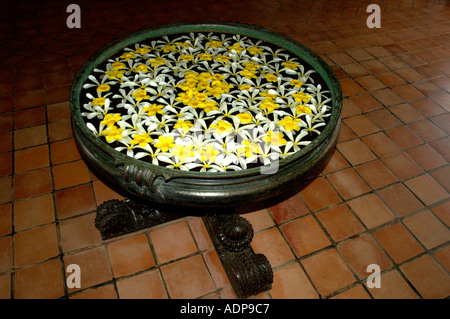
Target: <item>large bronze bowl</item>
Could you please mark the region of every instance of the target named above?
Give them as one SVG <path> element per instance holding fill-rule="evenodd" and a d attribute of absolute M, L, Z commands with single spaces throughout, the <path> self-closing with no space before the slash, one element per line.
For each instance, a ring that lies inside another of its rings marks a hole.
<path fill-rule="evenodd" d="M 310 176 L 320 171 L 322 165 L 329 157 L 337 141 L 341 121 L 340 117 L 342 106 L 342 92 L 339 82 L 331 69 L 320 57 L 303 45 L 284 36 L 257 27 L 232 23 L 222 24 L 208 23 L 168 25 L 140 31 L 117 40 L 94 54 L 82 67 L 76 76 L 71 91 L 70 100 L 72 115 L 72 126 L 76 142 L 83 157 L 103 180 L 118 188 L 126 196 L 136 196 L 154 203 L 208 208 L 236 207 L 246 203 L 263 200 L 276 196 L 301 183 Z M 262 40 L 286 50 L 307 63 L 316 71 L 328 88 L 332 101 L 331 115 L 322 132 L 308 145 L 294 154 L 280 160 L 276 171 L 270 174 L 261 174 L 261 166 L 232 172 L 213 172 L 183 171 L 152 164 L 130 157 L 115 150 L 88 129 L 82 117 L 80 97 L 83 86 L 89 75 L 98 65 L 124 48 L 142 40 L 186 32 L 216 32 L 238 34 Z"/>

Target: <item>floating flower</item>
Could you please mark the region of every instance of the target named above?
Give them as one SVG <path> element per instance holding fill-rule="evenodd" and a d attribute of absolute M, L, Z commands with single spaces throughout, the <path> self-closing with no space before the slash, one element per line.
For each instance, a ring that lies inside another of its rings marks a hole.
<path fill-rule="evenodd" d="M 159 104 L 152 104 L 152 105 L 144 107 L 143 111 L 148 112 L 149 117 L 150 116 L 153 116 L 157 114 L 161 114 L 165 113 L 163 111 L 164 106 Z"/>
<path fill-rule="evenodd" d="M 300 130 L 300 127 L 298 123 L 302 120 L 297 118 L 293 118 L 290 116 L 285 116 L 283 119 L 278 122 L 286 131 L 290 131 L 295 130 L 297 131 Z"/>
<path fill-rule="evenodd" d="M 137 145 L 142 148 L 146 147 L 149 142 L 150 144 L 153 140 L 153 139 L 149 137 L 149 133 L 145 133 L 143 134 L 136 134 L 133 136 L 133 140 L 129 143 L 132 145 Z"/>
<path fill-rule="evenodd" d="M 166 137 L 161 135 L 161 136 L 158 137 L 158 142 L 157 142 L 153 145 L 157 148 L 161 149 L 162 152 L 168 152 L 169 150 L 169 148 L 171 148 L 175 146 L 174 140 L 172 136 L 168 136 Z"/>
<path fill-rule="evenodd" d="M 253 117 L 250 113 L 246 112 L 247 113 L 242 113 L 237 115 L 238 120 L 239 118 L 240 123 L 245 124 L 251 123 L 253 119 Z"/>
<path fill-rule="evenodd" d="M 118 128 L 114 125 L 113 125 L 104 130 L 99 134 L 106 137 L 107 142 L 111 143 L 112 142 L 117 140 L 121 140 L 123 138 L 122 133 L 125 130 L 121 128 Z"/>
<path fill-rule="evenodd" d="M 109 127 L 113 126 L 116 122 L 120 121 L 122 118 L 120 113 L 119 113 L 112 114 L 106 114 L 105 118 L 99 123 L 108 127 Z"/>
<path fill-rule="evenodd" d="M 265 142 L 271 145 L 277 146 L 281 145 L 285 145 L 287 142 L 284 138 L 284 134 L 280 132 L 268 131 L 267 135 L 262 138 L 264 142 Z"/>

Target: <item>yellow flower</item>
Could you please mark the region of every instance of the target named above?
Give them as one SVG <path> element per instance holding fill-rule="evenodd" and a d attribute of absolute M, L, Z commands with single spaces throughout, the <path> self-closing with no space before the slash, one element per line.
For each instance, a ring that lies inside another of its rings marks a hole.
<path fill-rule="evenodd" d="M 295 62 L 289 61 L 284 61 L 286 62 L 282 62 L 282 65 L 286 68 L 292 69 L 293 70 L 297 70 L 299 66 L 299 64 Z"/>
<path fill-rule="evenodd" d="M 296 102 L 301 102 L 305 103 L 309 102 L 309 100 L 313 97 L 310 95 L 305 93 L 300 91 L 300 92 L 293 94 L 293 98 L 294 97 Z"/>
<path fill-rule="evenodd" d="M 247 113 L 241 113 L 236 116 L 240 119 L 240 123 L 245 124 L 251 123 L 253 119 L 253 116 L 249 113 L 245 112 Z"/>
<path fill-rule="evenodd" d="M 165 59 L 160 57 L 155 57 L 157 58 L 149 59 L 149 61 L 148 61 L 151 65 L 151 67 L 157 67 L 157 66 L 165 64 L 168 61 L 166 60 Z"/>
<path fill-rule="evenodd" d="M 244 90 L 249 91 L 251 87 L 251 85 L 245 84 L 247 85 L 243 85 L 239 86 L 240 91 L 241 90 Z"/>
<path fill-rule="evenodd" d="M 106 114 L 106 115 L 102 121 L 101 122 L 102 125 L 106 125 L 108 127 L 112 126 L 117 122 L 121 120 L 121 114 L 119 113 L 115 113 L 114 115 L 110 114 Z"/>
<path fill-rule="evenodd" d="M 174 126 L 175 130 L 176 128 L 180 128 L 184 133 L 187 133 L 190 129 L 190 128 L 194 126 L 190 121 L 185 121 L 181 119 L 177 121 L 177 122 Z"/>
<path fill-rule="evenodd" d="M 195 153 L 194 155 L 193 147 L 190 145 L 185 146 L 179 145 L 174 145 L 171 150 L 170 152 L 173 156 L 178 158 L 180 161 L 181 162 L 185 162 L 187 158 L 192 157 L 194 157 Z"/>
<path fill-rule="evenodd" d="M 216 81 L 222 81 L 225 77 L 224 75 L 217 73 L 216 73 L 212 75 L 213 80 Z"/>
<path fill-rule="evenodd" d="M 122 62 L 115 62 L 111 64 L 111 66 L 112 68 L 117 70 L 125 68 L 125 64 Z"/>
<path fill-rule="evenodd" d="M 270 82 L 276 82 L 278 78 L 275 74 L 273 74 L 269 73 L 271 74 L 266 74 L 265 77 L 266 80 Z"/>
<path fill-rule="evenodd" d="M 117 127 L 113 125 L 114 126 L 111 126 L 107 129 L 102 131 L 100 135 L 106 136 L 107 143 L 108 142 L 112 142 L 116 140 L 121 140 L 123 136 L 122 137 L 122 132 L 125 130 Z"/>
<path fill-rule="evenodd" d="M 238 53 L 239 53 L 245 49 L 241 47 L 239 43 L 236 42 L 236 44 L 235 42 L 232 46 L 228 46 L 228 50 L 230 51 L 234 50 Z"/>
<path fill-rule="evenodd" d="M 135 48 L 137 49 L 133 52 L 140 55 L 144 55 L 152 50 L 148 47 L 138 47 L 140 48 Z"/>
<path fill-rule="evenodd" d="M 139 64 L 141 65 L 137 66 L 135 70 L 137 71 L 135 72 L 148 72 L 148 66 L 145 64 Z"/>
<path fill-rule="evenodd" d="M 301 127 L 297 124 L 302 120 L 294 118 L 293 118 L 290 116 L 286 116 L 282 119 L 284 120 L 279 121 L 278 123 L 283 126 L 286 131 L 290 131 L 294 130 L 298 131 L 300 128 Z"/>
<path fill-rule="evenodd" d="M 258 77 L 254 74 L 255 73 L 247 69 L 245 69 L 239 73 L 241 75 L 249 79 L 253 78 L 257 78 Z"/>
<path fill-rule="evenodd" d="M 165 52 L 163 53 L 174 52 L 176 51 L 176 46 L 170 44 L 167 44 L 161 49 Z"/>
<path fill-rule="evenodd" d="M 293 80 L 290 81 L 290 85 L 297 87 L 301 87 L 304 83 L 298 80 L 293 79 Z"/>
<path fill-rule="evenodd" d="M 201 156 L 200 158 L 202 162 L 211 161 L 209 162 L 214 162 L 216 159 L 217 155 L 218 155 L 221 153 L 211 145 L 207 145 L 205 148 L 200 150 L 199 153 Z"/>
<path fill-rule="evenodd" d="M 110 90 L 110 86 L 107 84 L 102 84 L 98 86 L 96 90 L 98 91 L 96 92 L 108 92 Z"/>
<path fill-rule="evenodd" d="M 156 113 L 161 114 L 163 114 L 163 110 L 164 106 L 162 105 L 157 104 L 153 104 L 150 106 L 144 107 L 143 111 L 148 112 L 148 115 L 151 116 L 156 115 Z"/>
<path fill-rule="evenodd" d="M 211 125 L 210 128 L 213 129 L 220 134 L 227 132 L 228 133 L 232 131 L 232 124 L 228 122 L 223 120 L 219 120 L 216 124 Z"/>
<path fill-rule="evenodd" d="M 253 142 L 247 141 L 249 140 L 245 140 L 240 143 L 244 146 L 242 147 L 237 149 L 239 153 L 245 153 L 246 158 L 250 158 L 254 156 L 254 153 L 258 154 L 261 153 L 261 149 L 260 149 L 259 145 Z"/>
<path fill-rule="evenodd" d="M 285 145 L 287 142 L 284 138 L 284 134 L 280 132 L 278 132 L 268 131 L 268 135 L 262 138 L 266 143 L 271 144 L 275 146 L 281 145 Z"/>
<path fill-rule="evenodd" d="M 139 145 L 139 147 L 143 148 L 153 141 L 153 139 L 149 137 L 149 133 L 146 133 L 142 134 L 136 134 L 133 136 L 133 140 L 130 143 L 130 144 L 135 145 Z"/>
<path fill-rule="evenodd" d="M 275 103 L 272 98 L 267 98 L 263 100 L 260 105 L 259 108 L 266 111 L 267 113 L 271 113 L 276 109 L 280 108 L 280 105 Z"/>
<path fill-rule="evenodd" d="M 212 40 L 214 41 L 210 41 L 206 43 L 206 45 L 216 48 L 221 47 L 223 46 L 223 42 L 222 41 L 218 41 Z"/>
<path fill-rule="evenodd" d="M 298 115 L 302 113 L 311 114 L 312 114 L 312 112 L 310 108 L 304 105 L 299 105 L 295 107 L 296 113 Z"/>
<path fill-rule="evenodd" d="M 185 41 L 186 42 L 175 42 L 175 44 L 183 48 L 186 47 L 191 47 L 191 44 L 189 42 Z"/>
<path fill-rule="evenodd" d="M 113 69 L 109 71 L 106 71 L 105 74 L 109 76 L 107 77 L 112 80 L 117 79 L 121 79 L 123 76 L 125 72 L 117 69 Z"/>
<path fill-rule="evenodd" d="M 231 57 L 223 55 L 220 55 L 215 58 L 215 59 L 220 62 L 227 63 L 228 63 L 231 58 Z"/>
<path fill-rule="evenodd" d="M 106 98 L 102 97 L 97 97 L 99 98 L 94 98 L 92 102 L 93 106 L 103 106 L 105 104 Z"/>
<path fill-rule="evenodd" d="M 258 69 L 259 67 L 260 69 L 260 65 L 259 65 L 252 61 L 248 61 L 250 62 L 243 62 L 242 65 L 243 65 L 245 69 L 252 71 L 254 71 Z"/>
<path fill-rule="evenodd" d="M 208 113 L 214 110 L 218 110 L 217 104 L 218 103 L 214 101 L 210 101 L 208 100 L 203 103 L 203 108 L 206 113 Z"/>
<path fill-rule="evenodd" d="M 127 61 L 131 59 L 132 59 L 136 58 L 136 54 L 135 56 L 134 52 L 126 52 L 124 53 L 119 57 L 126 60 Z"/>
<path fill-rule="evenodd" d="M 198 55 L 199 56 L 199 60 L 202 61 L 211 61 L 213 59 L 213 55 L 211 54 L 206 53 L 203 53 Z"/>
<path fill-rule="evenodd" d="M 194 55 L 184 55 L 180 56 L 180 60 L 181 59 L 185 61 L 192 61 L 194 59 Z"/>
<path fill-rule="evenodd" d="M 151 96 L 147 95 L 147 91 L 144 89 L 140 89 L 136 92 L 132 93 L 132 95 L 135 99 L 135 100 L 139 102 L 140 101 L 144 99 L 150 99 L 150 97 Z"/>
<path fill-rule="evenodd" d="M 263 48 L 257 47 L 251 47 L 247 49 L 248 52 L 253 55 L 259 54 L 263 54 Z"/>
<path fill-rule="evenodd" d="M 160 148 L 162 152 L 168 152 L 169 148 L 171 148 L 175 146 L 175 144 L 172 136 L 163 137 L 162 135 L 158 137 L 158 142 L 154 144 L 155 147 Z"/>

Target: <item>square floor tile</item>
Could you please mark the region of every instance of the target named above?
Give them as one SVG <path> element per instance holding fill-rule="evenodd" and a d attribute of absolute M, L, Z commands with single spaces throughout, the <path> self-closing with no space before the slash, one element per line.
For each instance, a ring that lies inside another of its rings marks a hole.
<path fill-rule="evenodd" d="M 395 154 L 387 155 L 381 159 L 392 172 L 401 180 L 405 180 L 410 178 L 421 174 L 425 171 L 415 162 L 404 152 L 400 152 Z"/>
<path fill-rule="evenodd" d="M 345 119 L 344 121 L 353 131 L 357 135 L 360 137 L 377 132 L 379 131 L 379 130 L 376 125 L 368 119 L 368 117 L 364 115 L 359 115 L 349 118 Z"/>
<path fill-rule="evenodd" d="M 270 210 L 272 214 L 275 219 L 279 224 L 310 213 L 309 209 L 308 209 L 303 201 L 297 193 L 293 193 L 292 197 L 290 192 L 287 196 L 281 198 L 279 203 L 273 204 L 275 205 L 270 206 Z M 288 195 L 289 197 L 285 199 Z"/>
<path fill-rule="evenodd" d="M 448 296 L 450 289 L 450 278 L 438 264 L 429 256 L 426 255 L 409 262 L 401 266 L 400 269 L 405 275 L 407 279 L 408 279 L 421 295 L 423 298 L 430 299 L 440 299 L 445 298 Z"/>
<path fill-rule="evenodd" d="M 411 106 L 409 103 L 405 103 L 397 105 L 396 105 L 389 108 L 390 111 L 396 116 L 404 123 L 406 124 L 414 122 L 420 120 L 421 120 L 425 117 L 422 114 L 417 111 L 416 107 Z M 418 101 L 415 101 L 411 103 L 415 103 Z"/>
<path fill-rule="evenodd" d="M 380 197 L 386 204 L 397 216 L 401 217 L 406 215 L 419 209 L 424 207 L 423 205 L 407 187 L 401 183 L 398 183 L 387 187 L 382 189 L 377 192 Z"/>
<path fill-rule="evenodd" d="M 380 275 L 380 288 L 368 288 L 371 293 L 375 299 L 417 299 L 419 298 L 412 288 L 409 285 L 402 276 L 396 269 L 391 271 L 385 272 Z"/>
<path fill-rule="evenodd" d="M 252 241 L 251 245 L 255 253 L 261 253 L 265 255 L 269 261 L 272 267 L 276 267 L 283 264 L 295 259 L 295 257 L 291 250 L 282 236 L 278 228 L 271 228 L 271 229 L 258 233 L 254 237 Z"/>
<path fill-rule="evenodd" d="M 430 121 L 426 119 L 421 121 L 409 124 L 408 125 L 409 128 L 421 138 L 425 141 L 429 142 L 445 137 L 447 137 L 447 134 L 435 125 Z"/>
<path fill-rule="evenodd" d="M 134 273 L 155 266 L 155 262 L 152 254 L 147 236 L 145 234 L 141 234 L 116 241 L 108 244 L 107 248 L 114 276 L 116 278 Z"/>
<path fill-rule="evenodd" d="M 162 281 L 161 276 L 158 270 L 151 270 L 135 276 L 130 277 L 120 280 L 116 284 L 120 299 L 167 299 L 167 293 L 165 289 Z"/>
<path fill-rule="evenodd" d="M 385 106 L 387 106 L 387 107 L 399 104 L 406 102 L 405 101 L 401 96 L 394 91 L 389 88 L 384 88 L 386 89 L 383 89 L 371 92 L 371 95 L 381 103 Z"/>
<path fill-rule="evenodd" d="M 33 147 L 21 150 L 16 151 L 14 154 L 14 168 L 16 173 L 19 173 L 48 166 L 49 166 L 49 154 L 47 145 L 40 145 L 42 146 Z"/>
<path fill-rule="evenodd" d="M 411 258 L 416 256 L 424 251 L 423 247 L 419 243 L 404 226 L 400 223 L 395 223 L 397 224 L 390 225 L 375 232 L 373 234 L 376 240 L 381 244 L 383 248 L 389 255 L 395 263 L 399 264 Z"/>
<path fill-rule="evenodd" d="M 419 166 L 426 170 L 430 170 L 448 164 L 448 162 L 438 153 L 434 149 L 428 145 L 424 144 L 413 148 L 406 151 L 406 152 L 415 162 L 419 164 Z"/>
<path fill-rule="evenodd" d="M 274 271 L 274 280 L 270 293 L 273 298 L 280 299 L 316 299 L 319 297 L 313 286 L 304 272 L 297 263 L 294 263 L 281 268 Z"/>
<path fill-rule="evenodd" d="M 70 188 L 55 192 L 55 198 L 57 213 L 59 219 L 63 219 L 75 216 L 81 214 L 96 210 L 97 207 L 95 201 L 93 194 L 93 190 L 91 184 L 82 185 Z"/>
<path fill-rule="evenodd" d="M 215 286 L 202 258 L 199 254 L 195 256 L 172 263 L 162 267 L 161 270 L 170 298 L 178 299 L 195 298 L 200 297 L 214 290 Z"/>
<path fill-rule="evenodd" d="M 50 170 L 49 168 L 45 168 L 41 169 L 27 172 L 14 176 L 14 199 L 17 200 L 22 199 L 33 196 L 44 194 L 52 191 L 52 186 Z"/>
<path fill-rule="evenodd" d="M 100 243 L 102 240 L 100 233 L 96 227 L 95 229 L 95 218 L 96 214 L 92 213 L 61 221 L 59 226 L 60 228 L 60 242 L 62 249 L 65 253 L 84 248 Z"/>
<path fill-rule="evenodd" d="M 47 139 L 46 124 L 35 126 L 14 131 L 14 147 L 16 150 L 25 148 L 39 145 L 47 143 Z"/>
<path fill-rule="evenodd" d="M 379 99 L 377 99 L 381 102 L 378 102 L 372 95 L 368 94 L 361 94 L 359 95 L 353 96 L 349 99 L 352 103 L 358 107 L 360 111 L 364 112 L 368 112 L 383 108 L 383 105 L 379 103 L 384 102 Z M 381 95 L 380 93 L 376 93 L 376 95 Z M 373 95 L 376 92 L 372 92 Z"/>
<path fill-rule="evenodd" d="M 323 248 L 331 244 L 331 243 L 319 225 L 312 216 L 307 216 L 285 224 L 280 227 L 280 228 L 289 243 L 298 257 L 303 256 Z"/>
<path fill-rule="evenodd" d="M 16 270 L 14 278 L 14 299 L 55 299 L 63 297 L 65 293 L 64 290 L 64 282 L 61 263 L 59 259 L 54 259 L 41 263 L 22 269 Z"/>
<path fill-rule="evenodd" d="M 306 203 L 310 207 L 312 211 L 315 211 L 334 204 L 341 202 L 341 200 L 339 196 L 333 189 L 326 179 L 321 177 L 315 179 L 304 188 L 300 192 Z"/>
<path fill-rule="evenodd" d="M 40 196 L 31 198 L 20 201 L 16 201 L 14 204 L 14 222 L 15 230 L 18 231 L 53 222 L 55 219 L 53 198 L 52 194 L 47 194 Z"/>
<path fill-rule="evenodd" d="M 437 246 L 446 242 L 450 241 L 450 232 L 444 224 L 440 221 L 429 211 L 425 211 L 406 218 L 402 221 L 406 226 L 427 249 L 431 249 Z"/>
<path fill-rule="evenodd" d="M 327 178 L 341 196 L 346 200 L 361 195 L 365 193 L 370 192 L 370 188 L 366 183 L 356 172 L 353 168 L 349 168 L 344 170 L 334 173 L 327 175 Z"/>
<path fill-rule="evenodd" d="M 197 248 L 189 230 L 188 225 L 185 221 L 183 221 L 162 228 L 151 231 L 149 235 L 155 251 L 158 264 L 159 264 L 174 260 L 197 252 Z"/>
<path fill-rule="evenodd" d="M 395 219 L 395 217 L 388 208 L 374 193 L 371 193 L 354 199 L 349 201 L 348 203 L 351 208 L 367 228 L 370 229 L 374 228 L 391 221 Z"/>
<path fill-rule="evenodd" d="M 398 145 L 403 149 L 407 149 L 424 143 L 423 140 L 413 133 L 408 127 L 402 126 L 403 127 L 394 128 L 386 131 L 386 134 Z"/>
<path fill-rule="evenodd" d="M 373 153 L 379 157 L 394 153 L 399 151 L 400 149 L 384 132 L 380 132 L 367 136 L 363 137 L 362 140 L 370 149 Z"/>
<path fill-rule="evenodd" d="M 415 195 L 425 203 L 425 205 L 430 205 L 440 201 L 448 197 L 448 192 L 443 189 L 437 182 L 427 175 L 421 175 L 409 180 L 405 182 L 405 185 L 414 192 Z"/>
<path fill-rule="evenodd" d="M 357 139 L 337 144 L 337 148 L 344 157 L 346 159 L 353 165 L 357 165 L 372 160 L 376 158 L 374 154 L 370 150 L 361 140 Z"/>
<path fill-rule="evenodd" d="M 337 247 L 353 270 L 361 280 L 367 277 L 371 274 L 367 269 L 369 265 L 374 264 L 378 265 L 381 271 L 382 270 L 390 268 L 392 264 L 374 240 L 370 235 L 363 235 L 363 236 L 344 242 Z"/>
<path fill-rule="evenodd" d="M 112 274 L 105 246 L 98 247 L 67 255 L 64 256 L 64 261 L 65 269 L 67 269 L 69 265 L 74 264 L 79 266 L 81 275 L 80 284 L 81 288 L 73 287 L 67 287 L 69 293 L 94 286 L 108 281 L 112 280 Z"/>
<path fill-rule="evenodd" d="M 346 264 L 335 249 L 331 248 L 302 260 L 301 262 L 309 276 L 321 295 L 322 296 L 326 296 L 334 292 L 352 284 L 357 280 L 355 278 Z"/>
<path fill-rule="evenodd" d="M 28 230 L 15 234 L 14 238 L 15 246 L 15 263 L 16 267 L 21 267 L 56 256 L 59 254 L 58 242 L 55 223 L 50 225 L 42 226 Z"/>
<path fill-rule="evenodd" d="M 52 165 L 62 164 L 63 163 L 78 160 L 82 158 L 79 152 L 75 143 L 74 139 L 70 139 L 62 141 L 53 143 L 50 144 L 50 149 Z"/>
<path fill-rule="evenodd" d="M 365 229 L 345 204 L 341 204 L 319 212 L 316 216 L 336 243 L 342 240 L 357 234 L 363 232 Z"/>
<path fill-rule="evenodd" d="M 53 171 L 53 176 L 55 188 L 57 190 L 78 185 L 90 182 L 90 176 L 88 168 L 84 161 L 81 160 L 73 162 L 67 163 L 51 167 Z"/>
<path fill-rule="evenodd" d="M 355 168 L 359 174 L 372 189 L 378 189 L 383 187 L 394 183 L 398 181 L 397 177 L 383 164 L 380 160 L 375 160 L 361 165 Z"/>

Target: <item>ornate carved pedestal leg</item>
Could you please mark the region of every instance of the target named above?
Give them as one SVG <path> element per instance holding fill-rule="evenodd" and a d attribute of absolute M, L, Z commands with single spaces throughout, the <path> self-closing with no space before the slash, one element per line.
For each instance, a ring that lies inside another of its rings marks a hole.
<path fill-rule="evenodd" d="M 151 206 L 127 199 L 123 201 L 114 199 L 104 202 L 97 209 L 97 213 L 95 221 L 95 226 L 100 232 L 103 240 L 118 236 L 146 228 L 154 226 L 182 217 L 181 215 L 163 210 L 155 206 Z"/>
<path fill-rule="evenodd" d="M 206 227 L 212 240 L 223 266 L 234 289 L 239 298 L 246 298 L 270 289 L 273 282 L 273 273 L 270 264 L 265 256 L 261 254 L 255 254 L 250 245 L 250 243 L 253 238 L 253 227 L 246 219 L 235 214 L 229 214 L 225 215 L 208 215 L 203 218 Z"/>

